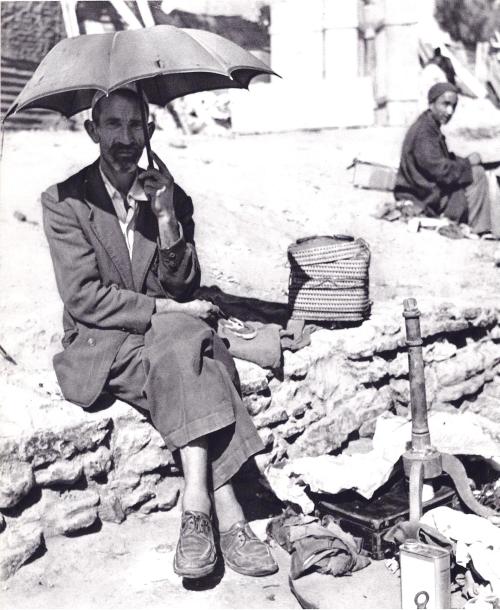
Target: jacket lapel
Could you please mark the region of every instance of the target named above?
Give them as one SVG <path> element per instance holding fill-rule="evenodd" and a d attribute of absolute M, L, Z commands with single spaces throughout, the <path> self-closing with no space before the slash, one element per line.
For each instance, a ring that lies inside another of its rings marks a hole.
<path fill-rule="evenodd" d="M 132 273 L 134 286 L 136 291 L 141 292 L 145 279 L 147 273 L 150 266 L 157 247 L 157 238 L 158 234 L 156 217 L 152 211 L 149 202 L 139 203 L 135 227 L 132 260 Z"/>
<path fill-rule="evenodd" d="M 94 232 L 102 245 L 112 260 L 123 281 L 126 288 L 134 290 L 134 284 L 129 253 L 125 240 L 120 228 L 118 219 L 112 203 L 103 182 L 99 169 L 99 159 L 89 169 L 85 185 L 85 199 L 90 208 L 90 223 Z"/>

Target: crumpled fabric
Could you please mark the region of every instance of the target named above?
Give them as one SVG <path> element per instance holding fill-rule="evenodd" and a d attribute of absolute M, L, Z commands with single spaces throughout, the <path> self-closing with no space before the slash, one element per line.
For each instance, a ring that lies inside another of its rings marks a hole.
<path fill-rule="evenodd" d="M 280 331 L 281 341 L 281 345 L 283 350 L 287 349 L 294 352 L 307 346 L 311 343 L 310 335 L 317 327 L 313 325 L 309 324 L 306 325 L 304 320 L 290 318 L 287 323 L 287 328 Z"/>
<path fill-rule="evenodd" d="M 255 336 L 251 338 L 245 338 L 232 331 L 230 327 L 226 327 L 223 323 L 225 319 L 221 319 L 218 324 L 217 333 L 226 343 L 230 354 L 234 357 L 252 362 L 264 368 L 277 368 L 281 365 L 282 354 L 280 336 L 281 326 L 273 323 L 265 324 L 260 322 L 248 321 L 243 324 L 255 332 Z"/>
<path fill-rule="evenodd" d="M 363 568 L 370 564 L 369 558 L 361 554 L 361 539 L 356 538 L 341 529 L 335 522 L 332 517 L 324 517 L 321 522 L 315 517 L 291 514 L 286 512 L 284 514 L 271 520 L 267 527 L 267 535 L 274 540 L 291 555 L 290 577 L 294 580 L 313 570 L 334 576 L 347 575 Z"/>
<path fill-rule="evenodd" d="M 408 521 L 401 521 L 393 526 L 384 534 L 383 539 L 397 547 L 402 544 L 408 539 L 415 539 L 423 543 L 442 547 L 447 549 L 453 554 L 455 550 L 455 546 L 452 541 L 441 533 L 435 528 L 430 525 L 419 522 L 415 531 L 413 524 Z"/>
<path fill-rule="evenodd" d="M 471 561 L 476 572 L 486 581 L 490 583 L 492 593 L 500 596 L 500 529 L 487 519 L 473 514 L 466 514 L 448 507 L 441 506 L 433 509 L 424 514 L 420 522 L 434 528 L 456 543 L 456 563 L 465 567 Z"/>

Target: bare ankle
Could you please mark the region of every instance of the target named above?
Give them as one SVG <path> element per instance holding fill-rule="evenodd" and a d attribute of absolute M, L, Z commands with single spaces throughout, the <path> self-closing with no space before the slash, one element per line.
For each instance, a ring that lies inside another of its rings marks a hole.
<path fill-rule="evenodd" d="M 211 503 L 207 493 L 207 495 L 200 494 L 199 492 L 192 493 L 188 490 L 186 490 L 183 495 L 182 502 L 182 511 L 195 511 L 202 512 L 210 516 L 211 510 Z"/>

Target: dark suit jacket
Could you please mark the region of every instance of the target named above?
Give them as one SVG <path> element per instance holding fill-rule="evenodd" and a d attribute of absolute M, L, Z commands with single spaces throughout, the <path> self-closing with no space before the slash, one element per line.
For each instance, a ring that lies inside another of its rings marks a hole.
<path fill-rule="evenodd" d="M 437 215 L 443 212 L 457 221 L 466 210 L 467 205 L 463 188 L 473 182 L 472 170 L 470 162 L 449 152 L 439 125 L 427 109 L 410 127 L 403 142 L 400 165 L 396 179 L 395 192 L 396 199 L 410 199 L 423 211 L 431 215 Z M 449 203 L 453 205 L 453 209 L 446 210 Z"/>
<path fill-rule="evenodd" d="M 136 221 L 132 262 L 113 206 L 101 177 L 98 161 L 85 168 L 62 183 L 51 187 L 42 194 L 44 226 L 49 245 L 59 292 L 64 304 L 63 325 L 64 329 L 63 350 L 54 357 L 54 366 L 59 383 L 65 398 L 87 408 L 100 396 L 107 379 L 111 366 L 122 343 L 130 333 L 144 334 L 148 328 L 155 309 L 155 298 L 167 297 L 185 301 L 200 284 L 200 271 L 194 243 L 193 202 L 177 184 L 174 189 L 174 204 L 177 217 L 182 226 L 183 236 L 169 249 L 159 249 L 157 221 L 149 203 L 140 203 Z"/>

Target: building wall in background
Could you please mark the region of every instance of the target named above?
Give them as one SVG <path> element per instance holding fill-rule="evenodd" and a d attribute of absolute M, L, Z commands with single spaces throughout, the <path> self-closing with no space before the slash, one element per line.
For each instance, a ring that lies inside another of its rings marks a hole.
<path fill-rule="evenodd" d="M 2 58 L 38 63 L 42 58 L 61 38 L 65 37 L 65 31 L 61 8 L 59 2 L 35 1 L 14 1 L 2 0 L 0 4 L 1 26 L 1 48 Z"/>
<path fill-rule="evenodd" d="M 37 1 L 15 1 L 1 0 L 0 5 L 1 37 L 1 91 L 0 106 L 2 117 L 31 76 L 36 67 L 49 50 L 66 35 L 62 14 L 59 2 Z M 41 110 L 40 111 L 20 112 L 6 122 L 6 128 L 24 129 L 28 128 L 51 127 L 65 121 L 57 114 Z"/>

